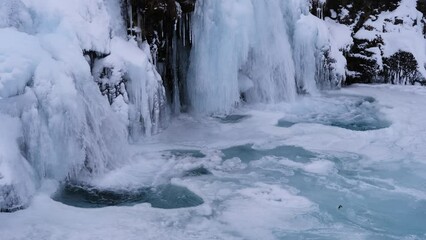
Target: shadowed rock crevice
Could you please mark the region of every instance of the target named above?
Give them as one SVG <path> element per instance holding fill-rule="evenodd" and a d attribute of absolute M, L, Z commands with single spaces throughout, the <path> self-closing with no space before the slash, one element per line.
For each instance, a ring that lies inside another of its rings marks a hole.
<path fill-rule="evenodd" d="M 167 97 L 173 113 L 178 113 L 187 105 L 187 97 L 185 94 L 185 81 L 189 64 L 189 57 L 192 44 L 192 34 L 191 30 L 192 22 L 192 13 L 195 8 L 195 0 L 129 0 L 124 4 L 125 16 L 129 35 L 134 37 L 140 44 L 145 41 L 149 44 L 154 63 L 164 82 L 166 89 Z"/>

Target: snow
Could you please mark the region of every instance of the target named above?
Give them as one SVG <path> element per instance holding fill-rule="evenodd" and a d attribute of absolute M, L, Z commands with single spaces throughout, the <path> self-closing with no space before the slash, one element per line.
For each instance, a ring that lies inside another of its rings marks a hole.
<path fill-rule="evenodd" d="M 402 0 L 398 8 L 391 12 L 388 11 L 380 13 L 377 19 L 369 19 L 365 24 L 365 26 L 371 26 L 374 30 L 368 30 L 364 27 L 355 34 L 354 38 L 359 39 L 363 39 L 371 41 L 380 37 L 383 41 L 383 45 L 380 50 L 383 52 L 383 57 L 389 57 L 398 52 L 399 51 L 405 51 L 413 54 L 419 65 L 417 70 L 426 78 L 426 43 L 423 31 L 424 23 L 422 22 L 423 14 L 416 9 L 417 4 L 417 0 Z M 376 51 L 373 57 L 378 60 L 378 65 L 382 67 L 381 52 Z M 397 19 L 403 21 L 399 25 L 396 21 Z"/>
<path fill-rule="evenodd" d="M 33 20 L 29 11 L 23 3 L 19 0 L 10 0 L 8 1 L 2 1 L 0 4 L 0 16 L 2 16 L 0 23 L 0 28 L 11 27 L 21 30 L 30 30 L 33 26 Z"/>
<path fill-rule="evenodd" d="M 127 155 L 129 129 L 131 137 L 136 128 L 145 130 L 137 132 L 138 136 L 158 132 L 163 115 L 165 98 L 161 79 L 156 71 L 148 54 L 127 39 L 122 21 L 111 21 L 113 17 L 121 16 L 119 2 L 114 0 L 71 1 L 41 0 L 15 0 L 0 2 L 0 100 L 0 116 L 5 122 L 1 129 L 1 146 L 0 175 L 4 176 L 0 183 L 1 197 L 10 196 L 0 200 L 0 207 L 18 208 L 27 205 L 31 197 L 44 179 L 84 181 L 96 175 L 100 175 L 120 166 L 130 159 Z M 93 76 L 87 59 L 83 55 L 83 51 L 91 51 L 101 55 L 109 55 L 113 60 L 109 66 L 116 69 L 129 78 L 129 91 L 111 107 L 106 98 L 102 96 Z M 10 142 L 5 142 L 8 135 Z"/>
<path fill-rule="evenodd" d="M 322 20 L 312 15 L 307 15 L 301 17 L 296 24 L 294 40 L 294 50 L 296 70 L 296 78 L 298 85 L 298 87 L 309 93 L 314 94 L 318 92 L 316 80 L 318 80 L 316 75 L 317 71 L 317 67 L 319 67 L 323 60 L 322 55 L 330 47 L 328 32 L 326 26 Z"/>
<path fill-rule="evenodd" d="M 423 220 L 426 197 L 423 185 L 426 153 L 424 147 L 426 127 L 423 123 L 425 109 L 426 91 L 422 87 L 378 86 L 360 86 L 327 92 L 326 96 L 303 97 L 292 103 L 281 103 L 277 105 L 260 105 L 240 109 L 241 114 L 249 114 L 250 118 L 234 124 L 222 123 L 215 118 L 182 116 L 172 121 L 170 128 L 132 149 L 132 162 L 127 165 L 101 177 L 94 179 L 93 184 L 114 189 L 126 189 L 170 183 L 186 187 L 203 198 L 204 204 L 198 207 L 168 210 L 153 208 L 148 204 L 140 204 L 130 207 L 114 207 L 87 209 L 71 207 L 49 199 L 57 187 L 55 182 L 45 181 L 28 209 L 12 214 L 0 214 L 0 233 L 3 239 L 120 239 L 188 239 L 346 239 L 421 239 L 425 238 Z M 375 97 L 377 105 L 392 125 L 387 128 L 373 131 L 356 131 L 314 123 L 299 123 L 286 129 L 276 126 L 279 119 L 297 111 L 308 111 L 304 106 L 325 111 L 324 102 L 330 101 L 328 96 L 340 96 L 334 104 L 338 107 L 341 100 L 350 101 L 355 98 Z M 254 142 L 256 150 L 266 151 L 266 156 L 260 156 L 251 161 L 242 161 L 237 157 L 223 161 L 222 149 Z M 295 145 L 311 151 L 309 159 L 301 152 L 276 154 L 268 149 L 285 145 Z M 203 166 L 213 174 L 195 177 L 185 177 L 182 172 Z M 199 150 L 206 156 L 176 155 L 170 154 L 170 149 Z"/>
<path fill-rule="evenodd" d="M 22 141 L 22 133 L 19 119 L 6 116 L 0 114 L 0 119 L 1 123 L 0 130 L 1 134 L 0 135 L 0 209 L 18 209 L 22 207 L 26 207 L 26 203 L 35 192 L 36 186 L 34 183 L 34 171 L 21 155 L 17 142 Z M 14 176 L 20 176 L 18 178 Z"/>
<path fill-rule="evenodd" d="M 351 27 L 346 25 L 337 23 L 330 19 L 326 17 L 325 21 L 330 33 L 330 57 L 336 61 L 334 65 L 337 75 L 341 76 L 344 82 L 344 77 L 347 73 L 346 67 L 347 61 L 344 55 L 345 51 L 349 51 L 353 43 L 352 32 Z"/>
<path fill-rule="evenodd" d="M 355 86 L 337 91 L 322 92 L 318 90 L 318 81 L 329 80 L 330 75 L 343 76 L 346 64 L 342 52 L 352 44 L 350 28 L 309 15 L 308 1 L 252 0 L 199 0 L 196 9 L 188 93 L 193 112 L 211 114 L 215 116 L 181 114 L 172 119 L 168 129 L 161 131 L 167 114 L 164 86 L 149 54 L 149 45 L 125 37 L 126 30 L 122 21 L 111 21 L 120 18 L 119 2 L 114 0 L 78 0 L 72 1 L 40 0 L 12 0 L 0 2 L 0 160 L 0 211 L 26 209 L 10 214 L 0 213 L 0 235 L 2 239 L 226 239 L 287 239 L 304 238 L 327 239 L 421 239 L 426 237 L 424 228 L 426 193 L 424 184 L 426 128 L 424 123 L 426 108 L 426 90 L 420 87 L 378 86 Z M 114 191 L 156 187 L 168 184 L 185 187 L 203 199 L 204 203 L 196 207 L 167 210 L 153 207 L 148 203 L 100 208 L 77 208 L 52 200 L 53 196 L 66 180 L 96 188 Z M 391 54 L 398 49 L 419 50 L 414 57 L 424 64 L 424 39 L 420 37 L 420 27 L 407 27 L 420 17 L 412 0 L 403 0 L 403 4 L 392 13 L 384 13 L 382 17 L 394 14 L 405 17 L 403 26 L 390 25 L 391 32 L 380 32 L 384 19 L 368 23 L 379 26 L 373 31 L 360 31 L 355 37 L 384 36 L 384 54 Z M 123 91 L 110 103 L 101 93 L 97 84 L 120 87 Z M 323 69 L 325 51 L 336 61 L 331 69 Z M 86 51 L 105 56 L 91 67 Z M 354 130 L 344 124 L 360 124 L 360 117 L 364 124 L 387 123 Z M 211 174 L 188 176 L 186 172 L 203 167 Z M 398 31 L 415 40 L 410 46 L 407 39 L 399 39 Z M 240 105 L 240 93 L 250 105 Z M 285 126 L 280 125 L 281 119 L 293 119 Z M 142 136 L 159 133 L 140 142 Z M 226 150 L 233 151 L 232 157 L 226 158 Z M 310 94 L 297 97 L 297 91 Z M 102 76 L 103 71 L 110 71 L 110 76 Z M 377 55 L 381 49 L 371 48 Z"/>
<path fill-rule="evenodd" d="M 137 43 L 133 40 L 128 41 L 121 38 L 113 38 L 110 44 L 111 46 L 110 55 L 96 63 L 93 72 L 99 76 L 105 67 L 112 69 L 112 76 L 105 79 L 100 79 L 103 84 L 115 85 L 119 84 L 124 79 L 128 81 L 126 88 L 127 92 L 123 92 L 122 99 L 130 105 L 126 108 L 120 107 L 120 111 L 128 111 L 120 113 L 128 116 L 128 120 L 130 128 L 130 134 L 134 141 L 138 141 L 139 138 L 145 135 L 151 135 L 159 132 L 162 124 L 160 114 L 164 114 L 165 102 L 165 90 L 162 84 L 162 80 L 151 60 L 145 52 L 137 46 Z"/>

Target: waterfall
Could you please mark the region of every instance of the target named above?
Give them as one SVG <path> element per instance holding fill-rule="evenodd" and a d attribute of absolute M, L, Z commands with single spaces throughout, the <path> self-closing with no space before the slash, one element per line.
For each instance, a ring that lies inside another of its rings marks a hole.
<path fill-rule="evenodd" d="M 321 81 L 317 70 L 321 65 L 328 41 L 327 35 L 328 29 L 319 23 L 324 21 L 309 14 L 309 1 L 259 0 L 240 0 L 236 1 L 220 0 L 211 1 L 207 0 L 199 0 L 196 7 L 193 26 L 193 47 L 190 59 L 191 62 L 187 79 L 188 93 L 191 107 L 194 112 L 213 113 L 228 113 L 243 100 L 249 103 L 274 103 L 294 100 L 298 92 L 297 87 L 307 93 L 313 94 L 317 92 L 316 81 Z"/>

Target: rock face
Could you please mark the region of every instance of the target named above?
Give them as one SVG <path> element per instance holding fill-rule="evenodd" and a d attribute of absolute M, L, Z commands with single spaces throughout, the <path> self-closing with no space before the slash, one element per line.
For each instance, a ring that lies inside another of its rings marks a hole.
<path fill-rule="evenodd" d="M 186 98 L 183 93 L 186 75 L 188 67 L 188 61 L 192 43 L 191 22 L 192 13 L 195 8 L 195 0 L 130 0 L 124 3 L 124 10 L 127 12 L 126 19 L 128 25 L 129 33 L 127 34 L 134 36 L 140 44 L 144 41 L 148 42 L 154 63 L 163 79 L 169 102 L 173 112 L 177 113 L 181 111 L 181 106 L 185 106 Z"/>
<path fill-rule="evenodd" d="M 425 23 L 426 9 L 426 1 L 422 0 L 379 0 L 375 1 L 367 0 L 347 0 L 341 1 L 333 0 L 329 0 L 325 3 L 324 10 L 324 15 L 331 20 L 344 25 L 349 26 L 352 32 L 353 44 L 345 54 L 347 61 L 347 71 L 346 84 L 361 83 L 425 84 L 426 75 L 425 64 L 425 39 L 426 27 Z"/>

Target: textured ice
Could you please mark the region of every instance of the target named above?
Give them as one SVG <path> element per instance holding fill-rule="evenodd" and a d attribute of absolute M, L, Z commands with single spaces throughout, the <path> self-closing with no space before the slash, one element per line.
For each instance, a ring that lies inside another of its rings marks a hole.
<path fill-rule="evenodd" d="M 201 0 L 197 5 L 194 22 L 194 45 L 191 55 L 191 64 L 188 77 L 188 91 L 192 108 L 197 112 L 218 113 L 229 113 L 240 101 L 240 90 L 243 90 L 246 100 L 250 102 L 276 102 L 284 100 L 293 100 L 296 96 L 294 65 L 288 32 L 289 28 L 288 23 L 292 23 L 285 13 L 287 7 L 297 5 L 276 0 L 268 1 L 261 0 L 257 1 L 250 0 L 236 1 L 229 1 L 223 0 L 213 1 Z"/>
<path fill-rule="evenodd" d="M 42 190 L 37 193 L 29 208 L 14 214 L 0 214 L 0 233 L 3 239 L 141 239 L 196 239 L 275 240 L 290 239 L 349 240 L 370 239 L 426 239 L 424 221 L 426 217 L 425 158 L 426 125 L 422 124 L 425 116 L 426 106 L 418 103 L 425 102 L 426 90 L 420 87 L 378 86 L 357 86 L 341 90 L 337 94 L 339 103 L 347 103 L 356 101 L 371 102 L 374 98 L 378 108 L 392 123 L 388 128 L 376 131 L 353 131 L 316 124 L 297 124 L 289 128 L 276 127 L 277 121 L 284 116 L 300 113 L 308 114 L 314 109 L 327 112 L 330 107 L 330 100 L 327 96 L 305 97 L 297 102 L 242 110 L 237 114 L 251 114 L 250 118 L 235 124 L 223 124 L 208 116 L 200 119 L 184 116 L 174 120 L 171 128 L 135 147 L 132 162 L 101 177 L 92 180 L 97 189 L 120 189 L 126 192 L 146 186 L 160 186 L 168 184 L 185 187 L 204 200 L 201 205 L 188 208 L 168 209 L 157 209 L 146 203 L 100 208 L 80 208 L 53 201 L 50 196 L 58 189 L 44 182 Z M 202 152 L 206 157 L 196 158 L 190 154 L 173 156 L 168 149 L 189 149 Z M 202 167 L 213 174 L 189 176 L 184 174 Z"/>
<path fill-rule="evenodd" d="M 4 176 L 0 181 L 0 208 L 13 208 L 27 205 L 31 197 L 44 179 L 64 180 L 65 178 L 82 181 L 109 171 L 121 165 L 128 160 L 126 149 L 130 127 L 130 136 L 145 132 L 157 132 L 160 126 L 160 120 L 164 91 L 162 84 L 147 54 L 126 40 L 124 25 L 120 25 L 121 21 L 111 21 L 111 17 L 121 14 L 116 0 L 79 0 L 70 2 L 50 0 L 8 0 L 0 2 L 0 93 L 0 119 L 6 119 L 0 135 L 9 139 L 0 142 L 0 147 L 4 148 L 0 158 L 0 176 Z M 102 96 L 91 72 L 91 67 L 83 55 L 87 50 L 104 55 L 110 54 L 116 61 L 108 65 L 130 78 L 129 99 L 122 98 L 111 107 L 106 98 Z M 120 52 L 125 53 L 132 52 L 137 55 L 137 59 L 132 55 L 121 56 Z"/>
<path fill-rule="evenodd" d="M 310 110 L 309 113 L 305 113 L 307 109 L 301 110 L 296 110 L 299 112 L 288 116 L 278 121 L 278 126 L 283 127 L 290 127 L 298 123 L 315 123 L 338 127 L 358 131 L 365 131 L 382 129 L 389 127 L 391 123 L 383 115 L 378 108 L 378 105 L 373 97 L 360 97 L 352 96 L 354 97 L 332 95 L 329 99 L 324 101 L 324 109 L 309 109 L 310 106 L 304 106 Z"/>
<path fill-rule="evenodd" d="M 136 42 L 132 40 L 128 41 L 118 37 L 111 39 L 111 50 L 109 55 L 103 59 L 96 61 L 93 71 L 95 75 L 100 76 L 105 69 L 109 69 L 113 72 L 109 76 L 98 79 L 101 84 L 111 86 L 118 85 L 124 80 L 126 90 L 123 94 L 123 98 L 128 107 L 121 112 L 125 116 L 132 139 L 136 141 L 143 136 L 158 133 L 164 123 L 165 105 L 165 90 L 163 86 L 161 77 L 156 70 L 149 55 L 139 48 Z"/>
<path fill-rule="evenodd" d="M 198 150 L 172 150 L 170 151 L 169 151 L 171 155 L 179 158 L 183 157 L 187 157 L 202 158 L 206 157 L 207 156 L 200 151 Z"/>
<path fill-rule="evenodd" d="M 314 94 L 318 93 L 318 87 L 334 87 L 339 86 L 345 75 L 345 68 L 346 62 L 340 49 L 340 39 L 333 37 L 330 32 L 337 29 L 309 13 L 309 1 L 253 0 L 230 1 L 224 0 L 211 1 L 207 0 L 199 0 L 197 4 L 193 27 L 193 48 L 191 54 L 191 62 L 188 74 L 188 93 L 192 111 L 213 114 L 229 114 L 243 100 L 250 103 L 275 103 L 294 100 L 298 92 Z M 331 66 L 326 66 L 325 53 L 335 60 Z"/>

